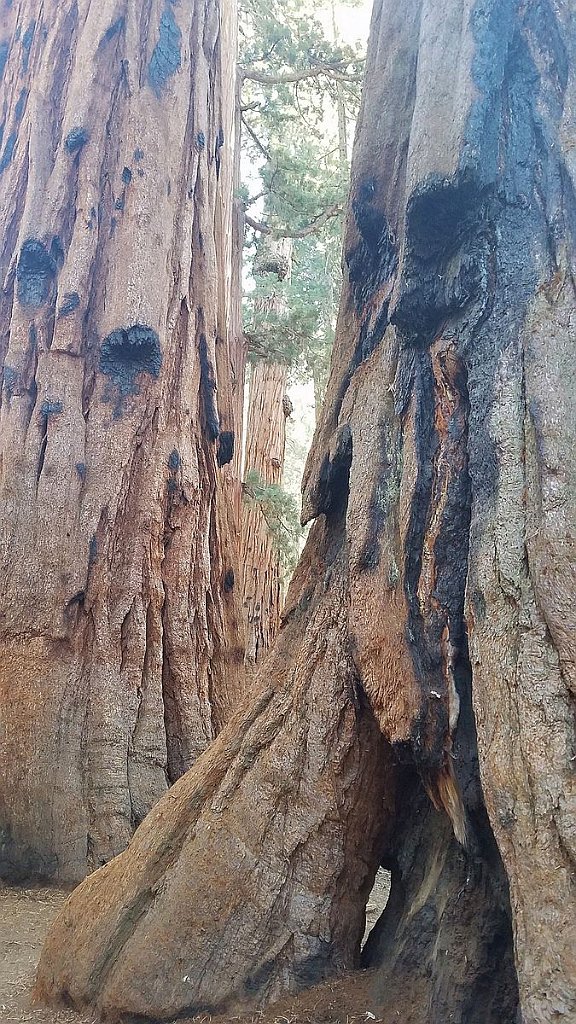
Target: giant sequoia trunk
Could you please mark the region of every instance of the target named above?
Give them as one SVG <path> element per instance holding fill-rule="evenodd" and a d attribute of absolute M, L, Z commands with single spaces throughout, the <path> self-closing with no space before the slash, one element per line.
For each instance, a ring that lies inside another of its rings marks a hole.
<path fill-rule="evenodd" d="M 188 769 L 221 727 L 238 698 L 242 655 L 233 582 L 237 556 L 219 469 L 232 458 L 235 402 L 231 390 L 230 286 L 233 110 L 234 12 L 227 4 L 224 23 L 218 0 L 172 6 L 167 0 L 76 2 L 17 0 L 2 5 L 0 37 L 4 142 L 0 157 L 1 239 L 0 356 L 4 376 L 0 412 L 1 575 L 0 618 L 0 875 L 37 873 L 74 880 L 120 851 L 167 784 Z"/>
<path fill-rule="evenodd" d="M 379 859 L 393 872 L 390 901 L 365 950 L 380 1017 L 418 1024 L 510 1024 L 521 1017 L 528 1024 L 575 1020 L 574 669 L 575 406 L 574 269 L 576 214 L 574 27 L 570 5 L 559 0 L 409 0 L 376 0 L 353 166 L 351 206 L 345 241 L 346 275 L 329 388 L 306 472 L 305 515 L 317 518 L 289 593 L 283 629 L 261 672 L 259 694 L 140 827 L 128 850 L 77 889 L 53 927 L 41 960 L 37 990 L 40 997 L 169 1019 L 178 1013 L 259 1004 L 358 963 L 365 895 Z"/>

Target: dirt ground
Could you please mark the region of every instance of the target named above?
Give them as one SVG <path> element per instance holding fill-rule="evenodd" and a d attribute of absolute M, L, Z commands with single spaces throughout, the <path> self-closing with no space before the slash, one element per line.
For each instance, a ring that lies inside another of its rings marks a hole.
<path fill-rule="evenodd" d="M 38 887 L 16 888 L 0 886 L 0 1024 L 98 1024 L 93 1016 L 80 1016 L 69 1010 L 57 1011 L 31 1005 L 30 994 L 43 941 L 52 920 L 69 894 L 59 889 Z M 354 976 L 310 991 L 271 1009 L 269 1013 L 261 1013 L 239 1017 L 218 1018 L 207 1015 L 195 1019 L 194 1024 L 303 1024 L 377 1024 L 380 1018 L 364 996 L 361 976 Z M 389 881 L 383 871 L 378 877 L 367 908 L 367 930 L 374 924 L 387 898 Z"/>
<path fill-rule="evenodd" d="M 32 888 L 0 888 L 0 1024 L 31 1022 L 38 1024 L 92 1024 L 93 1018 L 81 1017 L 69 1011 L 55 1011 L 31 1006 L 30 993 L 40 952 L 45 935 L 53 918 L 66 899 L 68 893 L 57 889 L 36 887 Z"/>

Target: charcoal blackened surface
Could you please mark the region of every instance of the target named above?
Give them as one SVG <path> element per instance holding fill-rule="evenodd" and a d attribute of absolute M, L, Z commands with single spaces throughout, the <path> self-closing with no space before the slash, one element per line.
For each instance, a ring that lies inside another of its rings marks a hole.
<path fill-rule="evenodd" d="M 8 58 L 10 50 L 10 46 L 8 41 L 2 41 L 0 44 L 0 79 L 3 77 L 5 68 Z"/>
<path fill-rule="evenodd" d="M 158 378 L 162 362 L 162 355 L 158 335 L 151 327 L 141 324 L 135 324 L 126 328 L 119 328 L 111 332 L 103 341 L 100 352 L 99 371 L 108 377 L 116 398 L 116 414 L 121 414 L 126 396 L 138 394 L 139 389 L 138 380 L 141 374 L 147 374 L 154 378 Z"/>
<path fill-rule="evenodd" d="M 218 440 L 217 461 L 219 466 L 221 467 L 231 462 L 233 458 L 234 454 L 235 436 L 233 431 L 221 431 Z"/>
<path fill-rule="evenodd" d="M 23 307 L 38 308 L 47 302 L 51 295 L 57 274 L 58 267 L 53 255 L 41 240 L 30 238 L 23 243 L 20 253 L 16 270 L 18 300 Z"/>
<path fill-rule="evenodd" d="M 160 97 L 169 80 L 179 69 L 181 65 L 181 49 L 182 35 L 171 7 L 167 4 L 161 16 L 159 28 L 159 37 L 151 57 L 148 69 L 148 81 L 156 96 Z"/>
<path fill-rule="evenodd" d="M 68 316 L 78 308 L 80 304 L 80 295 L 76 292 L 68 292 L 63 295 L 62 302 L 59 307 L 58 312 L 58 316 L 62 318 Z"/>
<path fill-rule="evenodd" d="M 492 229 L 491 208 L 492 196 L 488 189 L 482 190 L 476 181 L 459 178 L 455 180 L 432 179 L 420 186 L 412 195 L 407 206 L 405 247 L 399 287 L 391 317 L 408 344 L 430 344 L 446 320 L 461 315 L 466 308 L 475 306 L 485 294 L 490 264 Z M 475 319 L 479 319 L 485 308 L 482 304 Z"/>
<path fill-rule="evenodd" d="M 85 146 L 89 140 L 89 131 L 84 127 L 80 126 L 76 126 L 69 131 L 65 140 L 65 147 L 67 152 L 71 154 L 77 152 Z"/>
<path fill-rule="evenodd" d="M 475 823 L 472 845 L 467 852 L 453 838 L 447 818 L 432 807 L 417 777 L 405 770 L 398 799 L 398 816 L 393 840 L 382 863 L 391 871 L 391 892 L 386 909 L 370 935 L 362 956 L 363 966 L 375 968 L 371 992 L 379 1017 L 393 1020 L 399 1006 L 405 1006 L 409 1020 L 423 1024 L 517 1024 L 518 996 L 506 876 L 491 834 L 472 814 Z"/>
<path fill-rule="evenodd" d="M 357 194 L 352 200 L 352 208 L 361 241 L 346 256 L 349 278 L 356 307 L 359 312 L 369 302 L 381 284 L 394 276 L 397 267 L 398 257 L 396 241 L 393 233 L 389 226 L 384 213 L 377 204 L 377 179 L 367 178 L 358 185 Z"/>
<path fill-rule="evenodd" d="M 124 16 L 120 16 L 113 22 L 104 33 L 99 44 L 99 48 L 104 46 L 113 39 L 118 36 L 123 32 L 125 25 L 125 20 Z"/>
<path fill-rule="evenodd" d="M 378 461 L 378 473 L 368 511 L 368 529 L 357 567 L 359 571 L 374 571 L 380 563 L 382 536 L 390 517 L 394 515 L 400 492 L 402 454 L 398 439 L 387 423 L 379 423 L 375 429 L 374 459 Z M 397 578 L 389 578 L 390 586 L 396 586 Z"/>
<path fill-rule="evenodd" d="M 50 417 L 58 415 L 63 412 L 63 405 L 61 401 L 56 399 L 49 399 L 42 402 L 40 413 L 42 417 L 50 418 Z"/>
<path fill-rule="evenodd" d="M 210 440 L 214 441 L 219 437 L 220 429 L 218 411 L 216 401 L 216 383 L 214 369 L 209 357 L 206 336 L 201 332 L 199 340 L 199 354 L 201 377 L 200 383 L 203 401 L 205 428 Z"/>
<path fill-rule="evenodd" d="M 33 19 L 28 26 L 22 38 L 22 73 L 25 74 L 28 72 L 30 53 L 34 37 L 36 25 L 36 23 Z"/>
<path fill-rule="evenodd" d="M 326 455 L 323 461 L 318 478 L 317 488 L 313 496 L 315 515 L 323 513 L 329 515 L 340 514 L 345 511 L 348 502 L 350 469 L 352 458 L 352 434 L 350 428 L 346 423 L 340 432 L 337 442 L 335 451 L 332 457 Z"/>
<path fill-rule="evenodd" d="M 20 93 L 15 109 L 15 118 L 17 123 L 19 123 L 23 116 L 26 105 L 28 94 L 28 90 L 25 88 L 23 88 Z"/>
<path fill-rule="evenodd" d="M 17 141 L 17 132 L 12 132 L 8 137 L 4 146 L 4 148 L 0 157 L 0 175 L 4 172 L 10 164 L 12 160 Z"/>
<path fill-rule="evenodd" d="M 168 467 L 171 472 L 176 472 L 181 466 L 181 458 L 180 454 L 177 449 L 173 449 L 168 459 Z"/>

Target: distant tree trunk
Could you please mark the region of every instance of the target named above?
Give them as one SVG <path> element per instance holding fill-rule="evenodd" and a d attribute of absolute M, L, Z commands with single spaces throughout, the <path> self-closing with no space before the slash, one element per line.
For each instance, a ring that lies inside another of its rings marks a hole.
<path fill-rule="evenodd" d="M 215 0 L 173 6 L 166 0 L 134 5 L 120 0 L 70 3 L 19 0 L 3 6 L 0 22 L 5 128 L 0 160 L 1 241 L 0 350 L 3 378 L 0 418 L 1 569 L 0 626 L 0 875 L 35 874 L 76 880 L 124 848 L 133 831 L 170 782 L 187 770 L 225 722 L 241 691 L 243 655 L 239 614 L 237 552 L 230 527 L 230 499 L 221 468 L 232 460 L 236 426 L 230 367 L 236 352 L 230 305 L 234 47 L 234 9 Z"/>
<path fill-rule="evenodd" d="M 241 556 L 243 605 L 245 620 L 246 652 L 245 657 L 247 665 L 254 666 L 270 648 L 279 630 L 282 595 L 282 573 L 278 543 L 271 530 L 271 526 L 261 505 L 247 494 L 244 507 Z M 250 379 L 247 423 L 245 469 L 257 473 L 260 481 L 267 485 L 281 485 L 285 458 L 286 420 L 291 410 L 286 394 L 288 371 L 287 364 L 259 359 L 253 367 Z"/>
<path fill-rule="evenodd" d="M 376 0 L 353 164 L 351 205 L 345 241 L 346 274 L 329 385 L 305 477 L 305 514 L 316 519 L 288 596 L 283 630 L 261 669 L 258 695 L 141 826 L 128 850 L 76 890 L 50 933 L 39 968 L 38 995 L 158 1019 L 262 1003 L 358 964 L 365 896 L 380 858 L 392 871 L 390 901 L 364 953 L 378 1017 L 413 1024 L 545 1024 L 575 1020 L 575 671 L 576 347 L 574 343 L 576 179 L 573 151 L 576 78 L 574 16 L 569 3 L 436 0 Z"/>

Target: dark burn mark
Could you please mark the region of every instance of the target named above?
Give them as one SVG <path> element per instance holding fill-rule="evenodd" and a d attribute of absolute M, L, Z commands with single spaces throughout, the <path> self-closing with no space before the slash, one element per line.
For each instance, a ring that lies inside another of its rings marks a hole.
<path fill-rule="evenodd" d="M 429 180 L 413 193 L 407 204 L 406 236 L 399 291 L 391 316 L 408 344 L 429 344 L 445 322 L 476 302 L 481 304 L 472 322 L 476 322 L 485 311 L 491 249 L 490 194 L 473 180 L 462 176 L 453 180 Z M 465 327 L 463 323 L 462 335 L 464 341 Z"/>
<path fill-rule="evenodd" d="M 17 296 L 20 303 L 23 307 L 38 308 L 47 302 L 51 294 L 58 270 L 57 264 L 53 256 L 44 243 L 37 239 L 31 238 L 23 243 L 20 253 L 16 270 L 17 288 Z"/>
<path fill-rule="evenodd" d="M 121 197 L 116 198 L 114 205 L 115 209 L 121 212 L 123 212 L 125 208 L 125 196 L 123 193 Z"/>
<path fill-rule="evenodd" d="M 64 612 L 67 618 L 71 618 L 74 616 L 78 617 L 79 613 L 83 611 L 86 597 L 86 593 L 83 589 L 76 592 L 68 601 L 65 606 Z"/>
<path fill-rule="evenodd" d="M 214 370 L 209 358 L 206 336 L 201 332 L 199 340 L 200 384 L 204 407 L 205 429 L 211 441 L 215 441 L 218 437 L 220 432 L 219 418 L 216 401 L 216 384 Z"/>
<path fill-rule="evenodd" d="M 89 133 L 87 129 L 81 126 L 76 126 L 69 131 L 65 140 L 65 147 L 68 153 L 72 154 L 79 151 L 86 145 L 89 140 Z"/>
<path fill-rule="evenodd" d="M 177 449 L 173 449 L 168 459 L 168 465 L 169 469 L 173 472 L 177 471 L 181 465 L 181 458 L 179 453 Z"/>
<path fill-rule="evenodd" d="M 221 157 L 220 150 L 222 149 L 224 142 L 224 133 L 222 127 L 220 126 L 217 136 L 216 140 L 215 149 L 215 158 L 216 172 L 217 178 L 219 178 L 221 163 Z"/>
<path fill-rule="evenodd" d="M 8 41 L 2 41 L 0 44 L 0 79 L 3 77 L 6 64 L 8 59 L 10 47 Z"/>
<path fill-rule="evenodd" d="M 44 401 L 40 409 L 40 443 L 36 473 L 36 485 L 38 485 L 44 466 L 48 440 L 48 429 L 50 416 L 59 414 L 62 410 L 61 403 L 59 402 Z"/>
<path fill-rule="evenodd" d="M 157 380 L 162 362 L 161 349 L 157 333 L 147 325 L 136 324 L 126 328 L 119 328 L 111 332 L 103 341 L 100 352 L 99 371 L 108 377 L 111 385 L 117 392 L 115 416 L 120 415 L 123 409 L 124 401 L 127 396 L 139 394 L 137 379 L 144 372 Z"/>
<path fill-rule="evenodd" d="M 251 974 L 248 974 L 244 982 L 244 989 L 250 996 L 266 990 L 273 975 L 275 966 L 275 960 L 271 959 L 260 964 Z"/>
<path fill-rule="evenodd" d="M 15 369 L 5 364 L 3 371 L 3 386 L 7 396 L 9 399 L 22 393 L 22 383 L 21 374 Z"/>
<path fill-rule="evenodd" d="M 203 131 L 199 131 L 196 136 L 196 143 L 198 150 L 202 151 L 205 147 L 205 135 Z"/>
<path fill-rule="evenodd" d="M 32 20 L 22 38 L 22 73 L 25 74 L 28 72 L 30 53 L 34 36 L 36 24 L 35 20 Z"/>
<path fill-rule="evenodd" d="M 349 477 L 352 458 L 352 435 L 349 425 L 345 424 L 340 430 L 334 455 L 330 458 L 328 454 L 324 457 L 319 473 L 317 485 L 312 496 L 316 515 L 323 513 L 328 514 L 343 512 L 347 504 L 349 489 Z"/>
<path fill-rule="evenodd" d="M 85 481 L 87 473 L 87 468 L 85 462 L 78 462 L 74 465 L 78 476 L 82 483 Z"/>
<path fill-rule="evenodd" d="M 122 180 L 125 185 L 131 184 L 132 179 L 132 172 L 129 167 L 125 166 L 122 172 Z"/>
<path fill-rule="evenodd" d="M 233 431 L 222 431 L 219 436 L 218 442 L 217 461 L 219 466 L 221 467 L 231 462 L 234 454 L 235 436 Z"/>
<path fill-rule="evenodd" d="M 58 271 L 62 268 L 64 261 L 64 251 L 61 240 L 58 235 L 54 235 L 51 241 L 50 248 L 50 255 Z"/>
<path fill-rule="evenodd" d="M 229 593 L 233 590 L 235 583 L 235 576 L 233 568 L 228 568 L 224 574 L 223 585 L 223 589 L 225 593 Z"/>
<path fill-rule="evenodd" d="M 358 567 L 360 571 L 373 571 L 379 566 L 381 551 L 381 536 L 389 517 L 394 511 L 397 505 L 400 488 L 401 466 L 401 451 L 395 437 L 391 433 L 388 424 L 380 423 L 379 434 L 375 448 L 374 457 L 378 459 L 379 465 L 378 476 L 371 499 L 368 514 L 368 532 L 359 559 Z M 394 587 L 397 582 L 397 578 L 389 578 L 389 586 Z"/>
<path fill-rule="evenodd" d="M 148 81 L 155 95 L 160 98 L 163 90 L 167 84 L 169 78 L 177 72 L 181 65 L 181 44 L 182 36 L 181 31 L 175 19 L 173 11 L 167 6 L 161 16 L 159 28 L 159 38 L 151 57 L 148 69 Z"/>
<path fill-rule="evenodd" d="M 144 157 L 144 151 L 140 148 L 136 148 L 133 155 L 136 162 L 140 162 Z"/>
<path fill-rule="evenodd" d="M 12 132 L 8 137 L 5 144 L 4 149 L 0 158 L 0 175 L 4 172 L 10 164 L 12 160 L 17 140 L 17 132 Z"/>
<path fill-rule="evenodd" d="M 41 416 L 47 418 L 58 415 L 63 412 L 63 403 L 59 400 L 50 400 L 52 399 L 43 401 L 40 411 Z"/>
<path fill-rule="evenodd" d="M 68 316 L 78 308 L 80 304 L 80 295 L 76 292 L 68 292 L 63 295 L 63 300 L 58 310 L 58 316 L 62 318 Z"/>
<path fill-rule="evenodd" d="M 97 537 L 94 533 L 91 538 L 89 543 L 88 558 L 88 568 L 90 569 L 93 564 L 96 560 L 98 555 L 98 546 Z"/>
<path fill-rule="evenodd" d="M 420 682 L 422 695 L 421 714 L 414 723 L 411 738 L 416 762 L 433 791 L 433 779 L 447 762 L 446 738 L 449 734 L 448 695 L 454 683 L 453 664 L 464 643 L 464 599 L 467 573 L 471 499 L 467 449 L 469 406 L 465 370 L 454 343 L 438 337 L 431 350 L 421 349 L 416 356 L 414 384 L 415 408 L 414 436 L 416 449 L 417 472 L 405 545 L 404 587 L 408 606 L 406 634 L 416 677 Z"/>
<path fill-rule="evenodd" d="M 124 30 L 125 20 L 124 16 L 120 16 L 110 25 L 103 35 L 99 44 L 99 48 L 105 45 Z"/>
<path fill-rule="evenodd" d="M 26 105 L 28 95 L 28 91 L 25 87 L 20 91 L 20 95 L 15 108 L 15 119 L 18 124 L 22 119 Z"/>
<path fill-rule="evenodd" d="M 389 226 L 384 212 L 376 206 L 377 188 L 375 179 L 369 178 L 360 183 L 356 195 L 352 200 L 352 208 L 361 241 L 353 250 L 346 254 L 349 278 L 357 311 L 362 311 L 383 283 L 393 277 L 396 272 L 398 260 L 396 242 L 394 235 Z"/>

